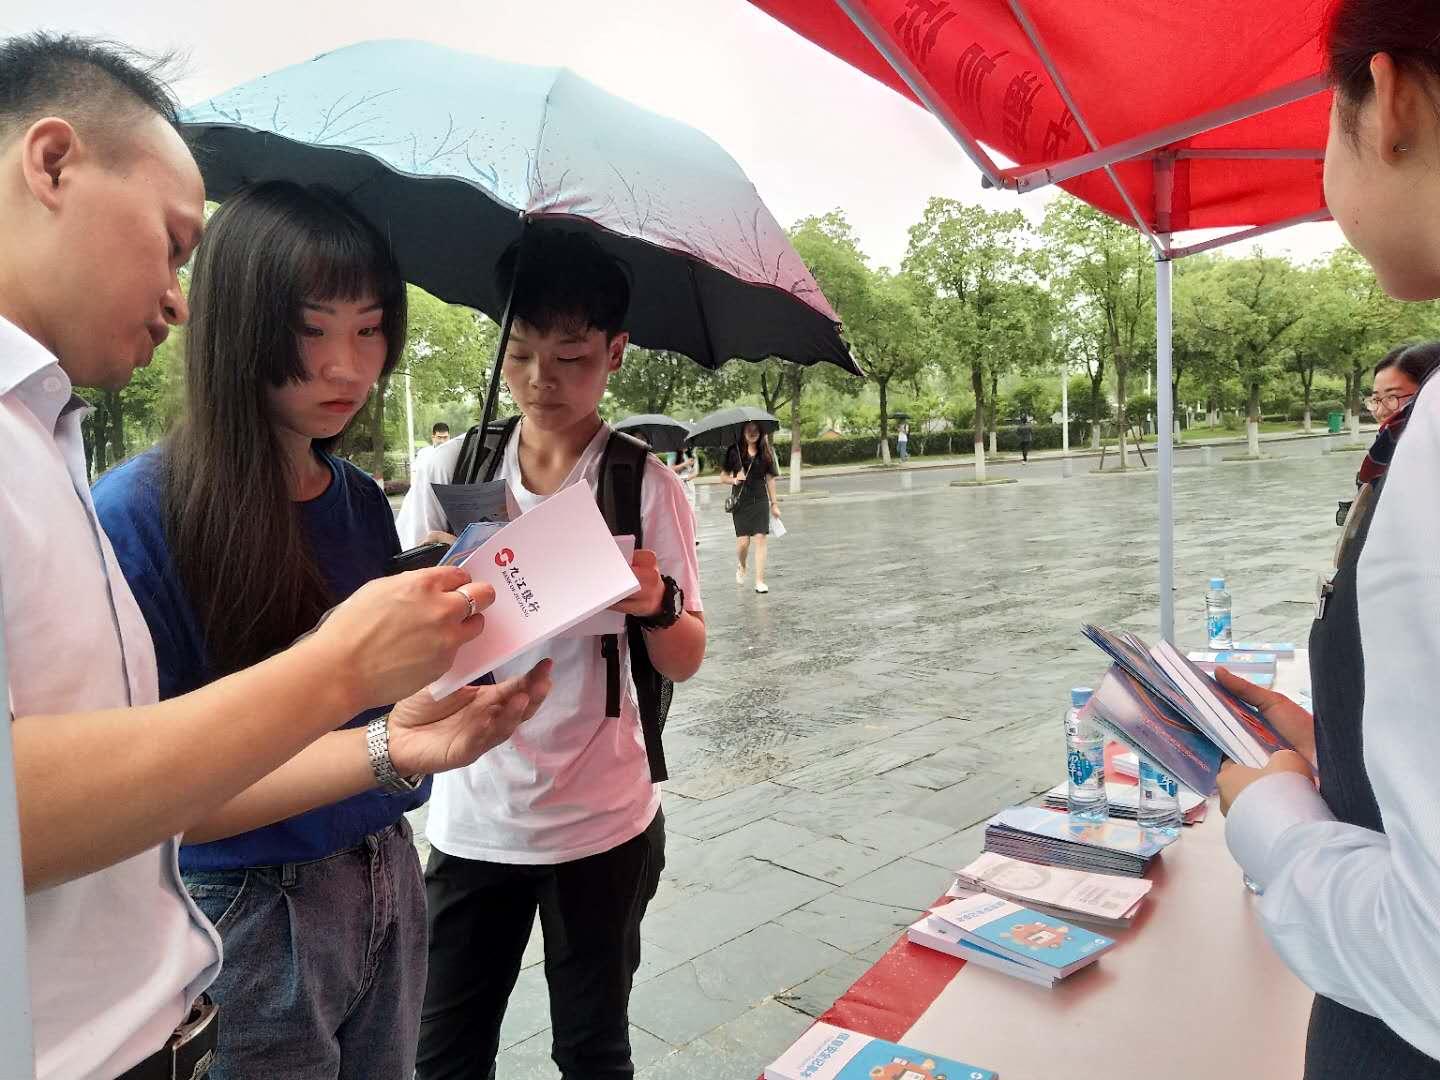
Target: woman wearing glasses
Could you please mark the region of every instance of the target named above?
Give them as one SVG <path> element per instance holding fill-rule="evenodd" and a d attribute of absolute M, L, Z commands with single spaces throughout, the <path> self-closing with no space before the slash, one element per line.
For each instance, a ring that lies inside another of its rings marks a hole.
<path fill-rule="evenodd" d="M 1410 415 L 1410 406 L 1425 379 L 1440 363 L 1440 341 L 1396 347 L 1375 366 L 1372 394 L 1365 399 L 1365 404 L 1380 425 L 1380 429 L 1356 476 L 1357 488 L 1376 480 L 1386 472 L 1396 445 Z"/>

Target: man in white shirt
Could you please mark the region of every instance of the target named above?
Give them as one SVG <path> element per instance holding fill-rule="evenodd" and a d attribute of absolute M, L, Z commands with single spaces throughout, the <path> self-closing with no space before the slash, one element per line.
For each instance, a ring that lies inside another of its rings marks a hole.
<path fill-rule="evenodd" d="M 624 634 L 619 636 L 618 668 L 609 667 L 603 637 L 557 638 L 501 667 L 498 678 L 547 656 L 554 659 L 554 691 L 517 737 L 467 768 L 436 779 L 428 822 L 433 852 L 426 874 L 431 946 L 417 1073 L 421 1080 L 493 1076 L 502 1017 L 538 910 L 543 931 L 555 1061 L 566 1080 L 616 1080 L 633 1075 L 628 1025 L 629 988 L 640 959 L 640 924 L 665 862 L 659 789 L 653 781 Z M 523 418 L 500 450 L 495 477 L 504 480 L 521 512 L 575 482 L 597 487 L 612 433 L 596 411 L 611 373 L 619 368 L 628 337 L 623 331 L 630 289 L 622 269 L 585 233 L 536 227 L 527 233 L 518 281 L 511 252 L 499 273 L 502 294 L 512 292 L 514 326 L 501 369 Z M 632 561 L 643 590 L 616 608 L 640 621 L 649 658 L 660 674 L 680 682 L 697 672 L 706 646 L 691 514 L 681 481 L 657 458 L 645 453 L 639 505 L 643 546 Z M 413 544 L 449 526 L 429 483 L 453 480 L 464 442 L 455 440 L 434 450 L 408 496 L 398 521 L 402 543 Z M 618 716 L 608 702 L 611 671 L 617 672 Z"/>
<path fill-rule="evenodd" d="M 187 311 L 177 274 L 200 238 L 204 201 L 202 178 L 176 130 L 173 101 L 152 75 L 114 49 L 79 39 L 38 35 L 0 40 L 0 423 L 0 585 L 23 868 L 36 1067 L 41 1080 L 95 1080 L 204 1075 L 214 1029 L 209 1010 L 193 1007 L 219 966 L 219 939 L 187 897 L 178 875 L 177 837 L 239 796 L 268 814 L 280 787 L 268 774 L 359 712 L 399 700 L 446 670 L 458 646 L 481 630 L 474 612 L 493 600 L 493 591 L 469 584 L 463 572 L 429 571 L 375 582 L 335 609 L 320 629 L 285 653 L 193 694 L 158 704 L 152 641 L 89 500 L 76 385 L 121 389 Z M 171 1036 L 183 1021 L 194 1023 L 188 1043 Z M 387 751 L 368 760 L 377 773 L 392 762 Z"/>

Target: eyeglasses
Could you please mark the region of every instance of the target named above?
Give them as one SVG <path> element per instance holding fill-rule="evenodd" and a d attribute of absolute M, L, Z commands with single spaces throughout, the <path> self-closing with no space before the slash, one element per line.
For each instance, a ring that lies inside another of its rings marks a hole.
<path fill-rule="evenodd" d="M 1383 395 L 1371 394 L 1364 399 L 1364 403 L 1372 410 L 1382 405 L 1391 410 L 1396 410 L 1411 398 L 1415 396 L 1415 392 L 1391 392 Z"/>

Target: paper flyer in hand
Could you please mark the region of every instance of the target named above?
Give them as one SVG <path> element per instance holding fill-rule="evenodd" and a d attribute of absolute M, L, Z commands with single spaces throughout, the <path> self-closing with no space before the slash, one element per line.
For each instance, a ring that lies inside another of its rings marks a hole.
<path fill-rule="evenodd" d="M 998 1080 L 995 1072 L 928 1053 L 824 1023 L 819 1021 L 763 1072 L 766 1080 Z"/>
<path fill-rule="evenodd" d="M 556 636 L 635 592 L 640 586 L 601 515 L 588 484 L 572 484 L 496 532 L 460 564 L 473 581 L 491 584 L 497 600 L 484 612 L 484 632 L 461 647 L 449 672 L 429 687 L 433 697 L 442 698 L 520 654 Z"/>

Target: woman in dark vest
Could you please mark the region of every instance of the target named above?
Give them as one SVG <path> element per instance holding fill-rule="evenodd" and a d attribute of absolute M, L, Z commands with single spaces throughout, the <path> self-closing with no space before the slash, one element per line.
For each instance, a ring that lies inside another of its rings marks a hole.
<path fill-rule="evenodd" d="M 1386 474 L 1361 490 L 1329 583 L 1322 588 L 1310 645 L 1315 718 L 1269 694 L 1247 692 L 1301 752 L 1279 752 L 1262 771 L 1228 764 L 1220 777 L 1230 850 L 1262 891 L 1256 909 L 1272 945 L 1296 974 L 1316 992 L 1305 1061 L 1305 1080 L 1423 1080 L 1440 1077 L 1440 807 L 1432 777 L 1440 754 L 1440 430 L 1440 390 L 1422 387 Z M 1336 93 L 1325 167 L 1326 197 L 1333 216 L 1391 296 L 1411 300 L 1440 298 L 1440 5 L 1433 0 L 1338 0 L 1326 28 L 1329 69 Z"/>

